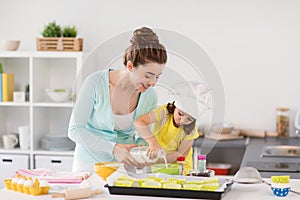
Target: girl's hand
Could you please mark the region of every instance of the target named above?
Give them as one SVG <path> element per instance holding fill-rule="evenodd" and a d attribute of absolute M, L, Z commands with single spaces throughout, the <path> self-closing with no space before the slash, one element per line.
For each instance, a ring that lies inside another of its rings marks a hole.
<path fill-rule="evenodd" d="M 147 156 L 151 159 L 153 159 L 157 157 L 158 151 L 162 149 L 161 145 L 156 141 L 155 142 L 149 143 L 149 148 L 147 150 Z"/>

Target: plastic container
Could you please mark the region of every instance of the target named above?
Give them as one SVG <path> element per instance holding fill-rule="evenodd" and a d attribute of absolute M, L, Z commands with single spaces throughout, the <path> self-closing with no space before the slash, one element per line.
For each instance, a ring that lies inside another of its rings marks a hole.
<path fill-rule="evenodd" d="M 198 165 L 197 167 L 199 172 L 201 173 L 206 172 L 206 155 L 200 155 L 202 154 L 198 155 Z"/>
<path fill-rule="evenodd" d="M 135 147 L 130 149 L 130 153 L 132 157 L 133 156 L 137 162 L 142 163 L 148 162 L 149 163 L 153 163 L 157 162 L 159 158 L 165 158 L 166 156 L 166 152 L 162 149 L 159 151 L 157 157 L 153 159 L 150 159 L 147 154 L 147 152 L 148 146 L 144 146 L 140 147 Z"/>
<path fill-rule="evenodd" d="M 213 170 L 215 171 L 215 175 L 229 175 L 230 173 L 230 169 L 231 171 L 232 166 L 231 164 L 221 163 L 208 163 L 207 165 L 207 169 Z"/>
<path fill-rule="evenodd" d="M 285 137 L 289 136 L 289 108 L 277 108 L 276 125 L 276 131 L 280 137 Z"/>
<path fill-rule="evenodd" d="M 165 164 L 155 164 L 150 166 L 152 174 L 153 173 L 162 173 L 172 175 L 180 175 L 180 165 L 178 164 L 168 164 L 167 167 L 168 165 L 167 169 Z"/>

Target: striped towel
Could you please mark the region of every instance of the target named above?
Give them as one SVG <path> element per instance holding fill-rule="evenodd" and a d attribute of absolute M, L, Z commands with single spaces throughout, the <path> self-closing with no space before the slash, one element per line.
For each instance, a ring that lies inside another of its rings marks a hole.
<path fill-rule="evenodd" d="M 15 172 L 20 176 L 30 177 L 34 178 L 38 178 L 40 180 L 46 180 L 50 183 L 73 184 L 80 183 L 85 179 L 86 179 L 90 176 L 90 172 L 82 172 L 78 173 L 74 172 L 56 171 L 51 171 L 47 169 L 35 169 L 31 170 L 25 169 L 19 169 L 19 170 Z"/>

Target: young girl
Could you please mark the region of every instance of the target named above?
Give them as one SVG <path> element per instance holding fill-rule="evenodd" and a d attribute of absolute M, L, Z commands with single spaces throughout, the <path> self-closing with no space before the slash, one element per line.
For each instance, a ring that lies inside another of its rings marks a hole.
<path fill-rule="evenodd" d="M 148 113 L 141 116 L 136 120 L 134 124 L 136 129 L 139 134 L 149 145 L 148 152 L 148 156 L 152 158 L 156 157 L 157 151 L 162 148 L 166 151 L 167 155 L 167 159 L 168 163 L 176 162 L 177 158 L 184 155 L 185 159 L 184 174 L 188 174 L 190 170 L 192 170 L 193 165 L 192 156 L 192 147 L 194 139 L 198 137 L 196 122 L 196 119 L 187 113 L 176 107 L 173 102 L 157 108 Z M 153 133 L 152 133 L 147 125 L 154 124 Z"/>

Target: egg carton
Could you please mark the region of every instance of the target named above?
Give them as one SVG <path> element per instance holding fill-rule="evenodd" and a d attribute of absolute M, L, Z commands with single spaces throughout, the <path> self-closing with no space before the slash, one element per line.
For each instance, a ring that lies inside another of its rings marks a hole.
<path fill-rule="evenodd" d="M 41 182 L 36 178 L 35 177 L 34 182 L 31 177 L 28 178 L 24 176 L 22 177 L 21 177 L 17 175 L 17 176 L 11 179 L 8 179 L 4 180 L 6 188 L 9 190 L 15 191 L 31 195 L 35 196 L 48 194 L 48 193 L 50 189 L 49 183 L 47 181 L 43 180 Z"/>

